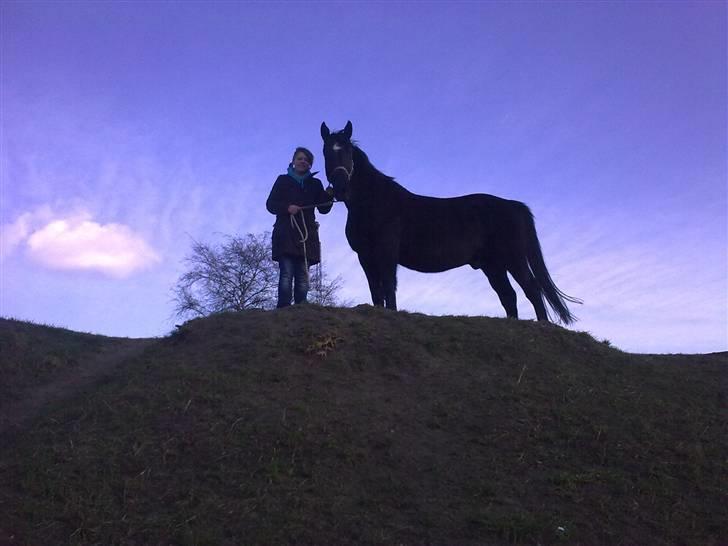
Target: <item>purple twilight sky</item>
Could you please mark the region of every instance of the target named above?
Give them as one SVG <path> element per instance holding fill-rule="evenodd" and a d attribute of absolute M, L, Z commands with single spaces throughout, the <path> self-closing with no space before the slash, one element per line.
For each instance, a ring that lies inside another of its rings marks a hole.
<path fill-rule="evenodd" d="M 295 145 L 308 146 L 317 155 L 314 169 L 322 169 L 320 123 L 338 131 L 351 119 L 355 137 L 377 167 L 414 192 L 442 197 L 481 192 L 526 202 L 534 213 L 547 264 L 559 288 L 584 300 L 575 327 L 631 352 L 707 352 L 728 350 L 726 1 L 565 2 L 125 2 L 5 1 L 0 4 L 0 223 L 2 228 L 0 315 L 104 334 L 131 337 L 164 335 L 173 328 L 170 288 L 181 272 L 192 239 L 216 243 L 224 235 L 270 231 L 274 219 L 264 208 L 274 177 L 285 170 Z M 505 316 L 483 274 L 466 267 L 440 274 L 420 274 L 400 268 L 398 298 L 401 309 L 436 314 Z M 342 300 L 370 303 L 366 280 L 344 237 L 345 208 L 339 207 L 320 219 L 326 273 L 343 276 Z M 533 319 L 533 310 L 518 289 L 520 316 Z"/>

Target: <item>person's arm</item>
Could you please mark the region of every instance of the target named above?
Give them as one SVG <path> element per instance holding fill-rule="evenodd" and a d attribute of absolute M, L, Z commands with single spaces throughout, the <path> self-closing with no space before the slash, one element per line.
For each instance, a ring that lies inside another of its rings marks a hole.
<path fill-rule="evenodd" d="M 321 214 L 327 214 L 331 209 L 333 205 L 333 195 L 325 191 L 321 182 L 322 181 L 316 180 L 318 187 L 318 195 L 316 203 L 327 203 L 326 205 L 318 206 L 317 209 Z"/>
<path fill-rule="evenodd" d="M 266 208 L 271 214 L 278 215 L 282 215 L 287 214 L 290 203 L 286 201 L 282 185 L 282 177 L 279 177 L 275 182 L 272 188 L 266 203 Z"/>

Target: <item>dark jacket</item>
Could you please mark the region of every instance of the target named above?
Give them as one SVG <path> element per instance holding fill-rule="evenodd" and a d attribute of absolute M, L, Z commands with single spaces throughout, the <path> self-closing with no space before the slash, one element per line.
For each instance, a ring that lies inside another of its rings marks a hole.
<path fill-rule="evenodd" d="M 282 255 L 303 256 L 304 245 L 300 242 L 301 236 L 296 228 L 291 224 L 291 216 L 287 211 L 289 205 L 309 206 L 324 203 L 330 203 L 333 199 L 323 188 L 322 182 L 318 179 L 313 177 L 314 173 L 303 180 L 303 185 L 287 174 L 278 176 L 273 186 L 265 206 L 269 212 L 276 215 L 272 238 L 272 259 L 277 262 Z M 308 230 L 308 238 L 305 243 L 307 260 L 310 266 L 320 262 L 321 251 L 318 230 L 318 224 L 315 219 L 314 207 L 310 207 L 295 215 L 301 230 L 305 233 L 301 218 L 302 213 L 305 220 L 305 226 Z M 317 207 L 321 214 L 326 214 L 331 210 L 332 204 Z"/>

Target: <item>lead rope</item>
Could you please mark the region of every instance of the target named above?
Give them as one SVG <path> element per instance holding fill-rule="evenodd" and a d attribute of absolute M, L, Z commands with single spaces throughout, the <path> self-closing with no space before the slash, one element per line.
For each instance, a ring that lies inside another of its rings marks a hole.
<path fill-rule="evenodd" d="M 296 215 L 290 215 L 291 224 L 298 232 L 301 238 L 299 242 L 303 244 L 303 249 L 305 268 L 305 272 L 307 283 L 308 284 L 309 279 L 308 262 L 307 257 L 306 242 L 309 236 L 307 227 L 303 213 L 303 210 L 299 210 L 302 220 L 303 228 L 302 230 L 296 218 Z"/>
<path fill-rule="evenodd" d="M 305 241 L 308 237 L 308 233 L 305 223 L 305 218 L 302 211 L 306 209 L 330 205 L 332 206 L 339 201 L 334 198 L 327 202 L 311 205 L 301 207 L 302 218 L 306 229 L 305 237 L 293 215 L 291 215 L 292 223 L 296 228 L 301 236 L 301 241 L 303 246 L 307 280 L 310 281 L 308 269 Z M 320 304 L 323 304 L 322 298 L 323 296 L 323 256 L 321 255 L 317 264 L 316 279 L 316 285 L 315 289 Z M 350 181 L 354 168 L 353 163 L 350 170 L 342 166 L 336 167 L 333 172 L 340 169 L 344 170 L 347 175 L 347 179 Z M 328 188 L 332 188 L 331 183 Z"/>
<path fill-rule="evenodd" d="M 291 224 L 298 232 L 301 238 L 300 241 L 303 246 L 306 280 L 310 281 L 306 246 L 306 242 L 309 236 L 304 214 L 302 210 L 323 206 L 336 204 L 337 200 L 333 199 L 330 201 L 311 205 L 301 206 L 299 212 L 301 215 L 301 220 L 304 228 L 302 229 L 295 217 L 297 215 L 290 215 Z M 345 170 L 350 179 L 352 174 L 343 167 L 337 167 L 335 170 L 340 168 Z M 323 272 L 319 271 L 320 275 L 321 276 Z M 352 173 L 353 171 L 353 165 L 352 167 Z"/>
<path fill-rule="evenodd" d="M 332 205 L 339 201 L 333 200 L 332 201 L 299 207 L 299 212 L 295 215 L 290 215 L 291 224 L 298 232 L 301 238 L 299 242 L 303 245 L 304 260 L 305 264 L 306 278 L 309 282 L 309 275 L 307 255 L 306 246 L 306 242 L 309 236 L 304 214 L 303 215 L 303 210 L 321 206 Z M 297 214 L 301 214 L 301 221 L 303 225 L 303 230 L 295 218 Z"/>

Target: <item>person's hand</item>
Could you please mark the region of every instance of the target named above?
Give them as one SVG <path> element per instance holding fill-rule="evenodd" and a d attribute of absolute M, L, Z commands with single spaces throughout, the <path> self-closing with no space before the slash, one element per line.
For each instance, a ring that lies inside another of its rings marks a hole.
<path fill-rule="evenodd" d="M 294 215 L 298 213 L 301 209 L 298 205 L 292 204 L 290 205 L 289 205 L 287 210 L 289 214 Z"/>

